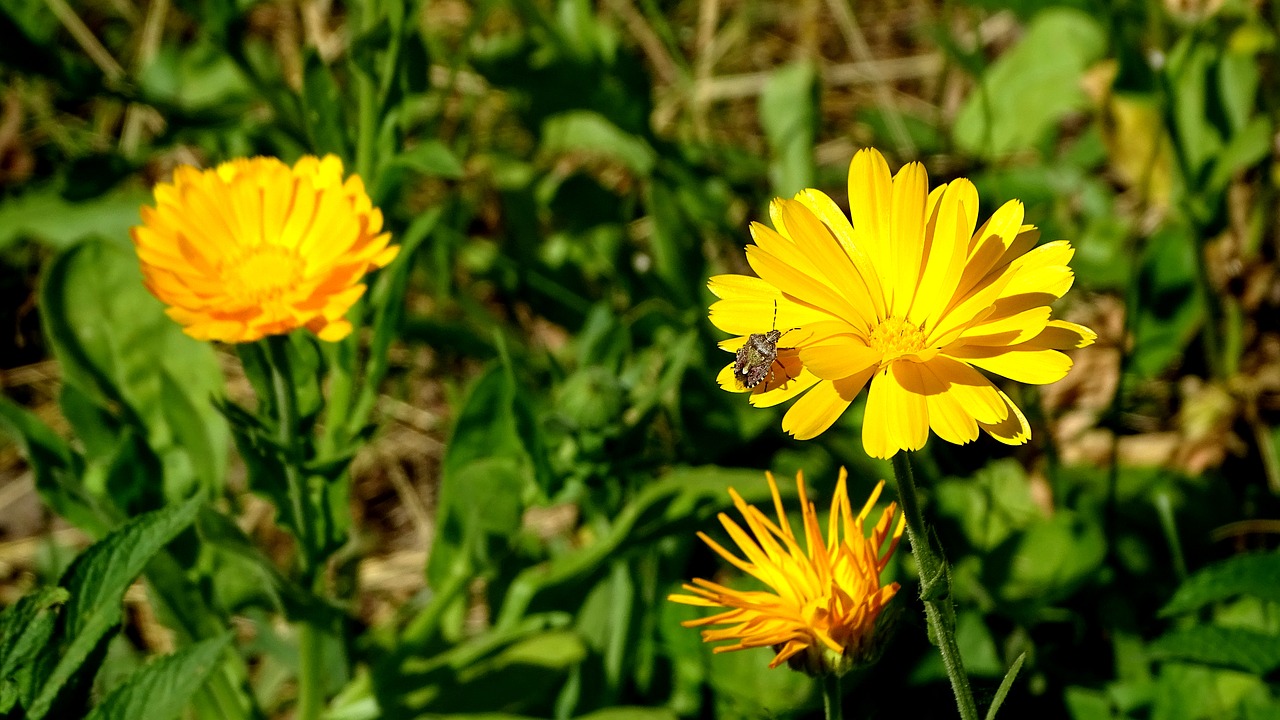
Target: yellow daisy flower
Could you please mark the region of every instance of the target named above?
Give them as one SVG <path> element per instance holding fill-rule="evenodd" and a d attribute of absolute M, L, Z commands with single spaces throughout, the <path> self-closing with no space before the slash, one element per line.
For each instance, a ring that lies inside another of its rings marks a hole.
<path fill-rule="evenodd" d="M 141 207 L 142 224 L 131 231 L 148 290 L 168 306 L 167 313 L 195 338 L 240 343 L 305 327 L 327 342 L 341 339 L 353 330 L 344 315 L 367 288 L 359 282 L 368 271 L 388 265 L 399 249 L 388 246 L 390 233 L 382 233 L 382 213 L 372 204 L 358 175 L 343 180 L 342 161 L 331 155 L 323 158 L 303 157 L 291 168 L 276 158 L 237 159 L 203 171 L 186 165 L 176 169 L 172 182 L 158 184 L 154 191 L 156 205 Z"/>
<path fill-rule="evenodd" d="M 732 500 L 745 521 L 750 534 L 722 512 L 718 519 L 742 552 L 742 559 L 701 532 L 697 535 L 729 563 L 768 586 L 768 591 L 740 591 L 700 578 L 682 587 L 692 595 L 673 594 L 667 599 L 687 605 L 724 608 L 723 612 L 683 623 L 685 627 L 726 626 L 702 631 L 703 641 L 737 640 L 734 644 L 713 648 L 716 653 L 768 646 L 775 651 L 771 669 L 785 663 L 813 674 L 840 673 L 877 655 L 877 619 L 900 587 L 896 582 L 881 586 L 880 575 L 896 548 L 904 528 L 903 517 L 893 524 L 897 504 L 890 504 L 881 514 L 869 538 L 864 535 L 864 523 L 885 485 L 881 480 L 859 513 L 854 516 L 846 488 L 847 471 L 841 468 L 830 512 L 826 541 L 822 537 L 815 505 L 807 499 L 802 472 L 796 478 L 803 515 L 803 548 L 790 526 L 774 478 L 767 474 L 777 516 L 776 524 L 730 488 Z"/>
<path fill-rule="evenodd" d="M 811 439 L 830 427 L 862 389 L 870 383 L 862 435 L 865 451 L 879 459 L 923 447 L 931 428 L 940 438 L 960 445 L 977 439 L 979 427 L 1003 443 L 1022 444 L 1031 436 L 1027 421 L 1011 399 L 978 370 L 1033 384 L 1052 383 L 1064 377 L 1073 363 L 1061 350 L 1089 345 L 1097 335 L 1082 325 L 1052 319 L 1050 305 L 1070 288 L 1074 276 L 1068 265 L 1074 251 L 1065 240 L 1038 245 L 1039 231 L 1023 222 L 1023 205 L 1015 200 L 1004 204 L 975 232 L 979 203 L 975 185 L 962 178 L 929 191 L 927 174 L 920 163 L 907 164 L 893 178 L 883 157 L 873 148 L 856 153 L 849 171 L 850 220 L 830 197 L 812 188 L 770 204 L 773 229 L 754 222 L 746 259 L 759 277 L 724 275 L 713 277 L 708 286 L 720 300 L 712 305 L 709 318 L 718 328 L 738 336 L 722 342 L 721 347 L 735 353 L 754 335 L 779 330 L 778 356 L 764 382 L 746 388 L 730 362 L 717 377 L 725 390 L 750 393 L 753 406 L 770 406 L 799 397 L 783 418 L 783 429 L 800 439 Z"/>

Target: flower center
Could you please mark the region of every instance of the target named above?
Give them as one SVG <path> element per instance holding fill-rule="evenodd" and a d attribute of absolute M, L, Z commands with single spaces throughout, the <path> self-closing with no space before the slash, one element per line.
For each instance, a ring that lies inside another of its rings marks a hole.
<path fill-rule="evenodd" d="M 256 248 L 238 262 L 230 263 L 224 266 L 228 292 L 234 297 L 254 304 L 278 299 L 288 290 L 296 286 L 301 277 L 303 267 L 301 259 L 294 252 L 278 246 L 264 245 Z"/>
<path fill-rule="evenodd" d="M 869 341 L 869 346 L 883 355 L 883 362 L 888 362 L 904 355 L 919 352 L 925 348 L 926 338 L 923 332 L 913 324 L 898 317 L 890 317 L 877 325 L 872 332 Z"/>

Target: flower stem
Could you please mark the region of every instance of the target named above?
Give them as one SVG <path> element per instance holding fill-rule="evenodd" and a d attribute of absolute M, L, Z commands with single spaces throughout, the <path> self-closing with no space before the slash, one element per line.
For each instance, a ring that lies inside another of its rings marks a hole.
<path fill-rule="evenodd" d="M 283 468 L 290 507 L 302 572 L 309 584 L 312 574 L 312 541 L 308 497 L 299 468 L 297 425 L 298 421 L 297 402 L 291 376 L 287 336 L 271 336 L 266 339 L 267 352 L 271 373 L 271 383 L 277 418 L 277 438 L 285 454 Z"/>
<path fill-rule="evenodd" d="M 304 586 L 316 591 L 320 585 L 321 570 L 313 542 L 311 506 L 299 455 L 297 399 L 292 381 L 286 336 L 271 336 L 266 340 L 278 426 L 277 438 L 285 454 L 283 465 L 289 500 L 296 525 L 298 557 Z M 318 720 L 324 708 L 323 667 L 321 633 L 312 623 L 304 621 L 298 625 L 299 656 L 297 720 Z"/>
<path fill-rule="evenodd" d="M 297 720 L 318 720 L 321 716 L 325 704 L 322 684 L 323 672 L 321 632 L 311 623 L 303 621 L 299 626 L 299 666 L 297 711 L 296 716 Z"/>
<path fill-rule="evenodd" d="M 823 693 L 825 716 L 827 720 L 842 720 L 842 713 L 841 679 L 837 673 L 827 673 L 820 678 Z"/>
<path fill-rule="evenodd" d="M 950 592 L 950 579 L 945 557 L 934 549 L 920 508 L 908 453 L 900 450 L 892 459 L 899 500 L 904 513 L 908 538 L 920 573 L 921 593 L 932 642 L 938 647 L 955 696 L 960 716 L 963 720 L 977 720 L 978 714 L 955 636 L 955 614 Z"/>

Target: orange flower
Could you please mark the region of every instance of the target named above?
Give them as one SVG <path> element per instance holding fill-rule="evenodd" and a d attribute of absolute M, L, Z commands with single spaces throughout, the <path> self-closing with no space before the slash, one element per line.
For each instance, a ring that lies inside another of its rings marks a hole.
<path fill-rule="evenodd" d="M 904 517 L 892 524 L 897 505 L 892 503 L 882 512 L 869 538 L 864 535 L 864 523 L 885 485 L 881 480 L 857 516 L 853 515 L 846 487 L 847 472 L 841 468 L 830 512 L 827 540 L 823 541 L 815 506 L 807 498 L 802 473 L 796 479 L 803 516 L 804 549 L 790 527 L 774 478 L 767 474 L 777 516 L 776 524 L 732 489 L 728 490 L 751 534 L 721 512 L 719 520 L 744 555 L 742 559 L 701 532 L 698 536 L 729 563 L 768 586 L 768 590 L 740 591 L 700 578 L 682 587 L 693 595 L 673 594 L 667 599 L 688 605 L 725 608 L 723 612 L 683 623 L 687 627 L 726 626 L 702 631 L 703 641 L 737 640 L 734 644 L 714 648 L 715 653 L 769 646 L 776 652 L 771 668 L 787 662 L 812 674 L 839 673 L 875 657 L 878 649 L 877 621 L 900 587 L 896 582 L 881 586 L 880 575 L 896 548 L 904 528 Z"/>
<path fill-rule="evenodd" d="M 228 161 L 209 171 L 182 165 L 175 171 L 173 181 L 155 186 L 156 207 L 142 206 L 142 224 L 131 229 L 147 289 L 168 306 L 167 313 L 195 338 L 240 343 L 305 327 L 327 342 L 341 339 L 353 330 L 344 315 L 367 288 L 360 282 L 368 271 L 388 265 L 399 249 L 388 246 L 390 234 L 381 232 L 383 216 L 372 204 L 358 175 L 343 180 L 342 161 L 331 155 L 323 158 L 303 157 L 292 168 L 275 158 L 261 157 Z"/>

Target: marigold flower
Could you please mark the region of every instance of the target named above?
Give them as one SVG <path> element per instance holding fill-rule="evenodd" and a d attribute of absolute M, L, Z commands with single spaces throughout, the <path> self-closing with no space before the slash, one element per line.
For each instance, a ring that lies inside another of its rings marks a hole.
<path fill-rule="evenodd" d="M 772 371 L 765 381 L 749 389 L 735 376 L 733 362 L 722 370 L 717 380 L 727 391 L 752 392 L 751 404 L 768 407 L 800 396 L 783 418 L 783 429 L 800 439 L 811 439 L 828 429 L 869 382 L 862 436 L 865 450 L 878 459 L 923 446 L 931 430 L 943 439 L 960 445 L 977 439 L 979 427 L 1004 444 L 1022 444 L 1031 434 L 1020 409 L 978 369 L 1021 382 L 1044 385 L 1062 379 L 1073 363 L 1061 350 L 1089 345 L 1097 334 L 1080 325 L 1051 318 L 1050 305 L 1072 286 L 1071 245 L 1062 240 L 1037 246 L 1039 230 L 1023 223 L 1023 205 L 1015 200 L 1004 204 L 975 232 L 979 204 L 975 186 L 963 177 L 929 191 L 927 174 L 920 163 L 907 164 L 893 178 L 883 157 L 872 148 L 856 153 L 849 171 L 850 221 L 830 197 L 812 188 L 770 204 L 773 229 L 754 222 L 746 258 L 759 277 L 724 275 L 713 277 L 708 286 L 720 300 L 711 306 L 710 319 L 719 329 L 739 336 L 722 342 L 721 347 L 735 353 L 752 335 L 768 332 L 770 319 L 782 334 Z"/>
<path fill-rule="evenodd" d="M 382 232 L 382 213 L 372 205 L 358 174 L 344 180 L 341 160 L 331 155 L 323 158 L 303 157 L 292 168 L 275 158 L 236 159 L 202 171 L 186 165 L 175 170 L 173 181 L 155 186 L 155 207 L 141 207 L 142 224 L 131 229 L 147 289 L 168 306 L 166 313 L 195 338 L 241 343 L 306 327 L 327 342 L 341 339 L 353 330 L 344 315 L 367 287 L 359 282 L 368 271 L 388 265 L 399 249 L 387 246 L 391 235 Z"/>
<path fill-rule="evenodd" d="M 859 513 L 854 516 L 846 488 L 847 472 L 841 468 L 830 512 L 826 541 L 822 537 L 815 505 L 807 499 L 802 472 L 796 479 L 803 516 L 804 549 L 790 526 L 774 478 L 767 474 L 777 516 L 776 524 L 730 488 L 732 500 L 745 521 L 750 534 L 722 512 L 718 518 L 746 559 L 739 557 L 699 531 L 698 536 L 729 563 L 768 586 L 768 591 L 740 591 L 700 578 L 682 587 L 693 595 L 671 594 L 668 600 L 693 606 L 726 608 L 724 612 L 682 623 L 685 627 L 726 626 L 701 631 L 704 642 L 736 640 L 734 644 L 714 647 L 716 653 L 768 646 L 776 652 L 770 668 L 786 663 L 812 674 L 839 673 L 877 656 L 882 633 L 877 634 L 878 619 L 899 588 L 897 582 L 881 585 L 880 576 L 896 548 L 904 528 L 904 518 L 893 524 L 897 504 L 891 503 L 881 514 L 869 538 L 864 535 L 864 523 L 885 485 L 881 480 Z"/>

